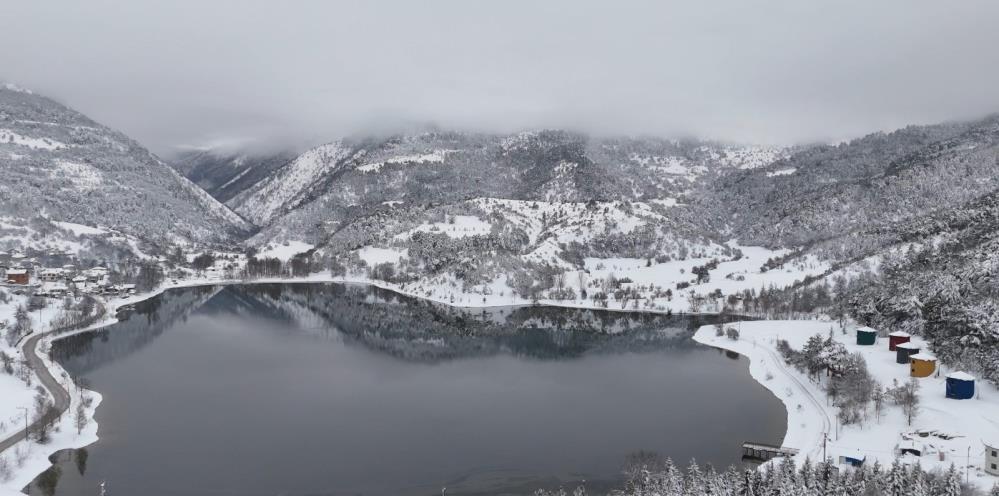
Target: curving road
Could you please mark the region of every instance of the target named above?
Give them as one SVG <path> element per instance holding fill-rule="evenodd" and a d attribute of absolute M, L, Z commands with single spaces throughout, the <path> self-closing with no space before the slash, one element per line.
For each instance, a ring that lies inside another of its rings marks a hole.
<path fill-rule="evenodd" d="M 59 328 L 43 333 L 34 334 L 27 339 L 22 346 L 23 355 L 31 369 L 35 372 L 41 383 L 49 392 L 54 399 L 53 408 L 49 410 L 48 414 L 30 424 L 27 430 L 22 429 L 0 442 L 0 453 L 10 448 L 27 437 L 29 433 L 35 431 L 41 426 L 52 422 L 63 414 L 70 407 L 70 397 L 69 393 L 52 374 L 42 359 L 37 353 L 37 346 L 40 340 L 47 337 L 89 326 L 95 322 L 104 315 L 105 309 L 102 303 L 95 299 L 95 313 L 80 323 Z"/>
<path fill-rule="evenodd" d="M 796 374 L 789 369 L 783 358 L 779 356 L 768 346 L 761 347 L 767 352 L 775 366 L 796 384 L 799 390 L 822 416 L 823 425 L 822 430 L 812 448 L 809 452 L 813 460 L 817 459 L 822 460 L 820 454 L 822 450 L 823 438 L 831 432 L 832 428 L 832 422 L 830 412 L 824 407 L 824 402 L 816 398 L 810 391 L 798 378 Z M 786 405 L 786 408 L 790 409 L 790 405 Z"/>

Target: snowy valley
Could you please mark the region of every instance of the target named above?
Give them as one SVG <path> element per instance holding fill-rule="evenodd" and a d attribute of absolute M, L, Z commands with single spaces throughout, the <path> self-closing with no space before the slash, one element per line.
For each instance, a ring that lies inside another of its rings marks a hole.
<path fill-rule="evenodd" d="M 485 310 L 532 305 L 676 315 L 716 314 L 764 320 L 742 324 L 741 338 L 730 340 L 702 327 L 695 340 L 750 357 L 752 375 L 787 404 L 789 424 L 784 444 L 800 450 L 796 462 L 820 461 L 817 442 L 837 412 L 813 401 L 801 407 L 800 397 L 822 391 L 775 355 L 779 339 L 799 349 L 811 334 L 833 328 L 836 341 L 850 341 L 857 326 L 912 333 L 948 369 L 977 376 L 985 401 L 969 401 L 958 416 L 944 413 L 950 405 L 927 395 L 925 422 L 907 431 L 894 411 L 874 426 L 849 426 L 829 449 L 890 465 L 901 437 L 943 432 L 965 440 L 996 435 L 988 415 L 999 378 L 999 323 L 997 319 L 999 203 L 999 118 L 900 129 L 839 144 L 786 147 L 736 145 L 706 141 L 591 136 L 562 130 L 491 134 L 438 130 L 386 137 L 348 137 L 296 153 L 256 154 L 239 150 L 188 149 L 164 161 L 126 137 L 42 96 L 0 88 L 0 167 L 6 174 L 0 189 L 0 321 L 6 340 L 1 350 L 12 373 L 0 376 L 0 436 L 11 433 L 23 408 L 36 402 L 40 418 L 57 396 L 33 389 L 24 340 L 50 329 L 70 331 L 62 315 L 94 300 L 111 313 L 94 326 L 114 321 L 114 311 L 173 288 L 267 282 L 362 283 L 454 307 Z M 942 443 L 908 462 L 944 470 L 974 443 Z M 96 424 L 62 426 L 53 446 L 79 446 L 96 440 Z M 867 353 L 867 366 L 886 381 L 907 376 L 882 364 L 884 354 Z M 959 465 L 974 473 L 974 486 L 987 491 L 997 478 L 985 473 L 982 460 Z M 80 386 L 71 400 L 90 417 L 101 396 Z M 23 488 L 27 472 L 18 470 L 3 487 Z M 39 466 L 33 454 L 18 456 L 17 468 Z M 320 326 L 305 302 L 296 315 Z M 960 422 L 967 431 L 954 434 L 942 425 Z M 942 379 L 924 380 L 924 390 L 941 388 Z M 383 336 L 362 335 L 358 340 L 382 343 Z"/>

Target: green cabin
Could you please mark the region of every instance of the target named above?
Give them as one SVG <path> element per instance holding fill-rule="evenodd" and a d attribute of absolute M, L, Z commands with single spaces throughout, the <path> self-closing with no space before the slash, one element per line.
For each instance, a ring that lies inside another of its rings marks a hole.
<path fill-rule="evenodd" d="M 866 327 L 861 327 L 856 330 L 856 345 L 874 345 L 876 344 L 878 332 L 872 328 Z"/>

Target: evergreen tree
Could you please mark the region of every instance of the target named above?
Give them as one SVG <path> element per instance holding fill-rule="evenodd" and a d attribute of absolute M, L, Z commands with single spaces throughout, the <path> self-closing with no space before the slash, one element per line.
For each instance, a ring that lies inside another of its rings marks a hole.
<path fill-rule="evenodd" d="M 961 475 L 957 470 L 955 465 L 952 463 L 943 477 L 941 491 L 938 495 L 943 496 L 961 496 Z"/>
<path fill-rule="evenodd" d="M 908 493 L 908 485 L 906 479 L 906 474 L 904 469 L 898 459 L 895 459 L 885 478 L 884 493 L 889 496 L 906 496 Z"/>

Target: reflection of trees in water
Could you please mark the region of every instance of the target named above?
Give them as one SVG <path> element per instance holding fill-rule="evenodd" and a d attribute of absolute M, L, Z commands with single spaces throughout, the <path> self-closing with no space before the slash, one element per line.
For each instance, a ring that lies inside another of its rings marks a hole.
<path fill-rule="evenodd" d="M 150 343 L 178 321 L 186 320 L 187 316 L 211 298 L 220 289 L 209 287 L 200 287 L 166 292 L 161 295 L 135 304 L 130 311 L 120 313 L 119 318 L 125 319 L 110 326 L 93 331 L 70 336 L 54 342 L 52 348 L 52 357 L 60 363 L 75 377 L 80 377 L 108 363 L 137 351 Z"/>
<path fill-rule="evenodd" d="M 89 453 L 87 448 L 81 448 L 73 450 L 73 459 L 80 475 L 81 476 L 85 475 Z"/>
<path fill-rule="evenodd" d="M 28 494 L 35 495 L 53 496 L 55 494 L 66 468 L 74 466 L 81 477 L 86 473 L 89 451 L 85 448 L 67 449 L 55 452 L 49 458 L 53 465 L 39 475 L 26 487 Z"/>
<path fill-rule="evenodd" d="M 266 309 L 270 317 L 289 322 L 311 322 L 305 329 L 317 335 L 345 339 L 391 355 L 413 360 L 432 361 L 472 356 L 485 356 L 503 352 L 543 359 L 569 358 L 592 352 L 644 351 L 681 346 L 695 346 L 689 337 L 700 325 L 717 322 L 720 317 L 686 316 L 560 308 L 538 306 L 477 309 L 457 308 L 404 296 L 378 288 L 350 285 L 301 284 L 297 285 L 257 285 L 226 288 L 225 293 L 239 293 L 231 297 L 243 302 L 256 300 L 258 309 Z"/>
<path fill-rule="evenodd" d="M 61 468 L 59 464 L 54 464 L 38 476 L 33 482 L 34 487 L 38 490 L 39 494 L 47 496 L 54 496 L 57 486 L 62 474 Z"/>
<path fill-rule="evenodd" d="M 688 316 L 531 306 L 477 309 L 452 307 L 442 304 L 408 297 L 389 291 L 367 286 L 332 284 L 257 284 L 217 288 L 208 287 L 176 289 L 137 304 L 120 316 L 125 320 L 104 329 L 72 336 L 56 342 L 52 349 L 53 356 L 75 376 L 80 376 L 146 346 L 166 330 L 195 311 L 207 316 L 234 315 L 281 322 L 279 328 L 292 333 L 309 333 L 325 339 L 342 340 L 408 360 L 431 361 L 506 353 L 542 359 L 572 358 L 588 353 L 643 351 L 696 345 L 688 338 L 701 325 L 714 323 L 723 318 L 714 316 Z"/>

